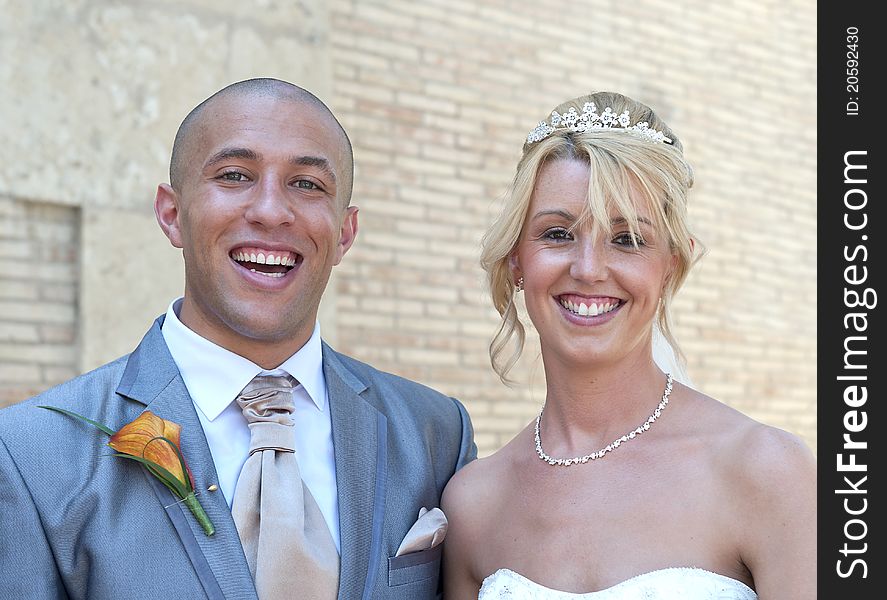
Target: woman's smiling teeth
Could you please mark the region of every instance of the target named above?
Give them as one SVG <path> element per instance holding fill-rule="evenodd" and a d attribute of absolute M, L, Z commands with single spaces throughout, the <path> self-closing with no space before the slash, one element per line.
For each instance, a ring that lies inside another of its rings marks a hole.
<path fill-rule="evenodd" d="M 612 300 L 593 302 L 592 301 L 584 302 L 579 301 L 575 302 L 563 297 L 557 299 L 562 306 L 572 313 L 581 316 L 595 316 L 609 312 L 616 308 L 621 303 L 617 300 Z"/>
<path fill-rule="evenodd" d="M 230 253 L 230 257 L 252 272 L 275 278 L 282 277 L 297 264 L 298 255 L 288 251 L 275 251 L 252 248 L 237 248 Z"/>

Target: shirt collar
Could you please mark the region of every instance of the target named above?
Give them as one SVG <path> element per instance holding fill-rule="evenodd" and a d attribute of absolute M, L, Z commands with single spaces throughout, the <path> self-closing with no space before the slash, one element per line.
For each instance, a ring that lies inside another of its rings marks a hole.
<path fill-rule="evenodd" d="M 182 323 L 177 315 L 182 299 L 178 298 L 169 305 L 162 328 L 162 334 L 194 403 L 209 420 L 213 421 L 236 397 L 256 375 L 270 373 L 247 359 L 228 350 L 200 336 Z M 326 388 L 322 365 L 322 348 L 319 322 L 316 322 L 312 335 L 305 345 L 273 371 L 286 371 L 300 383 L 318 409 L 324 410 L 326 398 Z"/>

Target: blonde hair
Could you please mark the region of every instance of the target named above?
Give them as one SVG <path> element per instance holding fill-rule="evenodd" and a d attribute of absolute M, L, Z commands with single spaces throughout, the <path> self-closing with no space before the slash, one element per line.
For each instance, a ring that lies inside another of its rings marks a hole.
<path fill-rule="evenodd" d="M 568 101 L 553 109 L 562 114 L 572 107 L 581 113 L 584 104 L 591 101 L 601 110 L 609 106 L 617 115 L 628 110 L 632 124 L 644 121 L 671 139 L 671 143 L 657 143 L 633 132 L 610 129 L 581 132 L 559 129 L 540 141 L 525 144 L 501 212 L 484 235 L 482 243 L 481 264 L 486 272 L 492 301 L 502 320 L 489 348 L 492 367 L 504 382 L 509 382 L 507 375 L 522 353 L 526 335 L 515 304 L 516 287 L 509 264 L 524 227 L 539 171 L 545 164 L 562 159 L 579 160 L 588 163 L 590 173 L 587 205 L 576 224 L 591 217 L 594 227 L 610 228 L 610 210 L 615 210 L 628 222 L 632 235 L 638 231 L 637 209 L 628 190 L 634 187 L 648 204 L 656 230 L 664 233 L 670 249 L 677 258 L 676 264 L 664 287 L 657 315 L 657 325 L 681 361 L 683 356 L 672 333 L 670 311 L 672 299 L 703 250 L 689 230 L 687 222 L 687 193 L 693 183 L 692 169 L 683 156 L 681 142 L 670 129 L 648 106 L 618 93 L 596 92 Z M 507 353 L 508 346 L 515 336 L 516 342 L 512 351 Z"/>

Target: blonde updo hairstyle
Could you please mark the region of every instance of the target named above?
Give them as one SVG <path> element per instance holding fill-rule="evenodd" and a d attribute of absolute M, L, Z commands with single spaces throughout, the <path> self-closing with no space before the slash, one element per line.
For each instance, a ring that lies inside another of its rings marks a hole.
<path fill-rule="evenodd" d="M 633 235 L 638 231 L 637 211 L 627 191 L 634 186 L 648 205 L 655 230 L 663 233 L 677 259 L 675 267 L 665 284 L 656 319 L 659 328 L 679 359 L 684 359 L 672 332 L 670 310 L 672 299 L 703 250 L 687 227 L 687 194 L 693 183 L 692 167 L 684 160 L 682 144 L 672 131 L 648 106 L 618 93 L 596 92 L 564 103 L 553 109 L 562 115 L 573 107 L 580 115 L 586 102 L 594 103 L 599 113 L 610 107 L 616 115 L 628 110 L 631 125 L 646 121 L 651 129 L 661 131 L 672 142 L 659 144 L 636 132 L 607 129 L 581 132 L 559 129 L 540 141 L 524 144 L 521 157 L 501 212 L 483 237 L 481 263 L 486 273 L 493 304 L 503 319 L 489 347 L 492 367 L 504 382 L 509 383 L 507 375 L 522 353 L 526 334 L 515 304 L 516 287 L 510 267 L 510 258 L 516 249 L 525 225 L 538 173 L 544 164 L 563 159 L 583 161 L 591 167 L 587 205 L 576 224 L 591 218 L 594 225 L 610 234 L 610 214 L 613 210 L 625 218 Z M 517 339 L 512 351 L 506 352 L 513 337 Z"/>

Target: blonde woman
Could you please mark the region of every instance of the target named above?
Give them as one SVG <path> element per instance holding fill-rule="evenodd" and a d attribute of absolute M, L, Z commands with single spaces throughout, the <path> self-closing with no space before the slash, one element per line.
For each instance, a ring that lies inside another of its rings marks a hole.
<path fill-rule="evenodd" d="M 815 462 L 811 451 L 794 435 L 756 421 L 663 372 L 654 358 L 654 331 L 677 349 L 669 318 L 671 302 L 701 250 L 687 226 L 687 194 L 693 179 L 676 134 L 648 107 L 621 94 L 600 92 L 563 103 L 528 136 L 504 210 L 485 235 L 482 260 L 502 325 L 490 348 L 493 366 L 504 379 L 524 346 L 524 331 L 514 300 L 523 293 L 526 312 L 539 334 L 547 391 L 541 414 L 501 450 L 458 471 L 444 491 L 443 509 L 451 521 L 444 552 L 445 600 L 522 598 L 561 599 L 809 600 L 816 597 L 815 538 Z"/>

